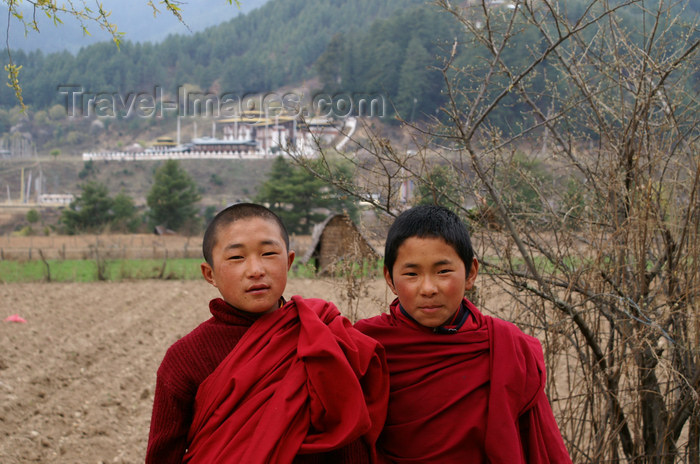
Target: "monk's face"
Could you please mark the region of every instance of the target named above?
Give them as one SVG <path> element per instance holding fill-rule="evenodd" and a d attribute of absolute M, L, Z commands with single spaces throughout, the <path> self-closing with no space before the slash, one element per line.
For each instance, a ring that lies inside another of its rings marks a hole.
<path fill-rule="evenodd" d="M 256 217 L 238 220 L 217 230 L 216 243 L 212 251 L 212 265 L 202 263 L 201 268 L 204 278 L 218 289 L 223 299 L 233 306 L 241 310 L 254 313 L 264 313 L 278 308 L 278 302 L 286 287 L 287 273 L 294 259 L 294 252 L 287 249 L 278 225 L 273 221 Z"/>
<path fill-rule="evenodd" d="M 399 247 L 393 269 L 393 281 L 386 267 L 384 271 L 386 281 L 408 314 L 425 327 L 437 327 L 450 320 L 461 304 L 465 291 L 472 288 L 478 271 L 478 262 L 475 258 L 468 274 L 464 263 L 453 247 L 441 238 L 424 238 L 412 237 L 405 240 Z"/>

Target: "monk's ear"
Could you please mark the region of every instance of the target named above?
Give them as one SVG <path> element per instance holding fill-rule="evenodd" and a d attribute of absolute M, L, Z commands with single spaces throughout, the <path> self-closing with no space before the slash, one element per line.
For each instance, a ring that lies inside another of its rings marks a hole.
<path fill-rule="evenodd" d="M 201 272 L 205 280 L 209 283 L 215 287 L 217 286 L 215 281 L 213 268 L 206 262 L 202 262 L 200 266 Z"/>
<path fill-rule="evenodd" d="M 465 285 L 465 290 L 470 290 L 473 288 L 476 278 L 478 274 L 479 263 L 477 259 L 474 257 L 471 266 L 469 270 L 469 274 L 466 276 Z"/>
<path fill-rule="evenodd" d="M 385 265 L 383 269 L 385 279 L 387 284 L 395 295 L 397 295 L 397 293 L 394 285 L 393 280 L 389 272 L 389 270 Z"/>
<path fill-rule="evenodd" d="M 287 268 L 288 272 L 290 270 L 295 258 L 295 252 L 292 250 L 288 252 L 288 259 Z"/>

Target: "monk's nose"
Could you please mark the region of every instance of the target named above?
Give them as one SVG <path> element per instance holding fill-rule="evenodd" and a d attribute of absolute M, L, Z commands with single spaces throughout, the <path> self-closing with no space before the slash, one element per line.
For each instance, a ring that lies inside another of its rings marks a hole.
<path fill-rule="evenodd" d="M 422 294 L 425 295 L 433 295 L 438 292 L 437 291 L 437 287 L 431 278 L 424 278 L 421 283 L 420 289 Z"/>
<path fill-rule="evenodd" d="M 249 277 L 256 278 L 263 276 L 265 274 L 265 270 L 261 260 L 254 258 L 249 259 L 248 273 Z"/>

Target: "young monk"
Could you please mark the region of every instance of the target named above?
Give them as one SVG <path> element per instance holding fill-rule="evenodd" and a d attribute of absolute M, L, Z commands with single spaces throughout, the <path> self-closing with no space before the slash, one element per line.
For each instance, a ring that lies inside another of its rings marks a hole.
<path fill-rule="evenodd" d="M 331 302 L 294 296 L 286 303 L 282 296 L 294 256 L 285 227 L 277 216 L 265 207 L 253 204 L 237 204 L 220 212 L 208 226 L 203 241 L 204 262 L 201 266 L 202 275 L 222 295 L 209 303 L 212 318 L 204 322 L 169 348 L 158 371 L 146 462 L 155 464 L 184 463 L 369 463 L 385 418 L 388 395 L 388 374 L 382 348 L 377 342 L 354 329 Z"/>
<path fill-rule="evenodd" d="M 526 335 L 510 323 L 482 314 L 463 294 L 474 286 L 479 265 L 473 251 L 467 229 L 455 214 L 445 208 L 434 206 L 419 206 L 400 214 L 391 227 L 386 238 L 384 277 L 397 299 L 390 305 L 390 313 L 357 322 L 355 327 L 382 343 L 386 351 L 390 374 L 390 399 L 386 424 L 378 442 L 379 453 L 385 461 L 393 463 L 474 464 L 571 463 L 544 391 L 545 369 L 541 346 L 535 338 Z"/>

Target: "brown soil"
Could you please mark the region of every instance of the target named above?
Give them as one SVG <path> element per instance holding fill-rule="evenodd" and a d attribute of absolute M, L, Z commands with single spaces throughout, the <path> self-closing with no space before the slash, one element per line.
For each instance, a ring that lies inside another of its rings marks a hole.
<path fill-rule="evenodd" d="M 0 464 L 36 463 L 59 464 L 134 463 L 143 462 L 149 428 L 155 381 L 155 373 L 167 347 L 208 317 L 207 301 L 217 295 L 216 290 L 203 281 L 138 281 L 124 283 L 0 284 L 0 321 L 15 313 L 26 319 L 27 323 L 0 322 Z M 342 311 L 343 284 L 328 281 L 290 280 L 285 295 L 321 296 L 339 302 Z M 366 316 L 378 312 L 390 297 L 383 282 L 374 281 L 359 306 Z"/>
<path fill-rule="evenodd" d="M 0 464 L 40 463 L 53 464 L 143 463 L 147 441 L 157 368 L 170 345 L 209 317 L 207 302 L 219 293 L 204 281 L 137 281 L 129 282 L 4 284 L 0 275 Z M 122 257 L 144 257 L 161 256 L 167 251 L 169 257 L 187 256 L 186 249 L 199 258 L 201 238 L 145 235 L 89 235 L 72 237 L 0 237 L 0 251 L 6 259 L 39 259 L 38 249 L 47 258 L 91 258 L 90 251 L 99 246 L 101 256 Z M 364 318 L 379 313 L 393 297 L 382 279 L 365 282 L 293 279 L 288 282 L 286 296 L 320 297 L 334 301 L 348 317 Z M 512 320 L 511 308 L 500 295 L 482 286 L 478 295 L 503 317 Z M 293 247 L 300 257 L 309 245 L 310 237 L 292 237 Z M 20 314 L 28 323 L 2 322 L 12 314 Z M 347 295 L 360 295 L 360 301 L 349 304 Z"/>

